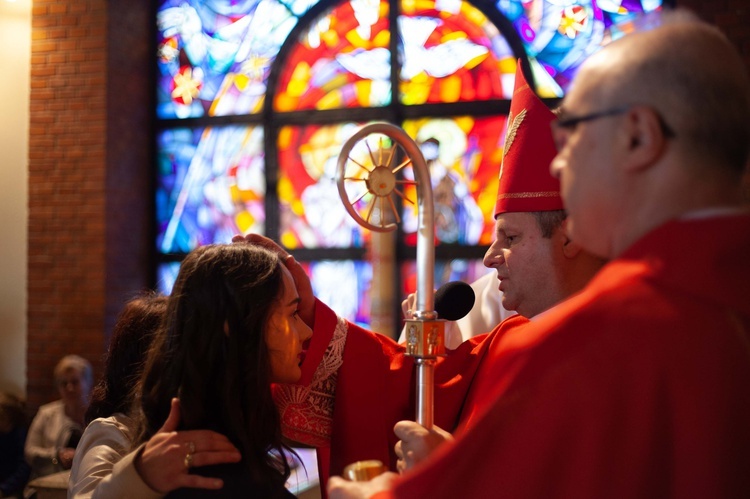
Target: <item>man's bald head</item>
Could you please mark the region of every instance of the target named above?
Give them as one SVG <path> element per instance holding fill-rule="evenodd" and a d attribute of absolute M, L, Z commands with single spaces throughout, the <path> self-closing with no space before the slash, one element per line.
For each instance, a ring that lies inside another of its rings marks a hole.
<path fill-rule="evenodd" d="M 742 173 L 748 158 L 750 138 L 750 82 L 744 62 L 735 48 L 719 30 L 697 19 L 685 11 L 664 14 L 663 25 L 653 30 L 629 35 L 611 44 L 590 58 L 581 71 L 593 73 L 601 84 L 592 98 L 606 106 L 622 106 L 630 104 L 645 104 L 654 108 L 661 116 L 666 127 L 674 132 L 676 144 L 686 157 L 698 159 L 697 163 L 720 164 L 738 175 Z"/>

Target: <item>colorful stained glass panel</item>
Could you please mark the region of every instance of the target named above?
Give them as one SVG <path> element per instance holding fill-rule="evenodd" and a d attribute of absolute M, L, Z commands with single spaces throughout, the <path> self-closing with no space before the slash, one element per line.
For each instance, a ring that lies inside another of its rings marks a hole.
<path fill-rule="evenodd" d="M 457 281 L 462 281 L 470 284 L 492 270 L 483 265 L 482 260 L 476 260 L 457 259 L 453 260 L 435 260 L 434 281 L 436 290 L 448 282 Z M 401 266 L 402 278 L 401 296 L 403 300 L 411 293 L 415 293 L 417 289 L 417 277 L 416 262 L 412 260 L 403 262 Z"/>
<path fill-rule="evenodd" d="M 227 126 L 190 129 L 182 128 L 162 131 L 158 137 L 158 169 L 156 194 L 157 240 L 158 251 L 165 253 L 186 253 L 198 246 L 211 243 L 229 243 L 234 234 L 251 232 L 264 233 L 265 212 L 264 203 L 266 185 L 262 127 Z"/>
<path fill-rule="evenodd" d="M 350 0 L 339 5 L 313 22 L 310 27 L 303 33 L 285 61 L 274 105 L 276 111 L 287 111 L 307 109 L 327 109 L 361 107 L 376 107 L 386 105 L 391 102 L 390 69 L 388 6 L 387 2 L 378 0 Z"/>
<path fill-rule="evenodd" d="M 172 289 L 176 280 L 180 266 L 180 262 L 161 263 L 157 267 L 157 280 L 156 291 L 162 294 L 167 295 L 171 294 Z"/>
<path fill-rule="evenodd" d="M 281 46 L 298 20 L 317 0 L 290 1 L 264 0 L 168 0 L 160 3 L 157 13 L 158 55 L 157 114 L 160 118 L 180 118 L 251 114 L 261 111 L 267 89 L 266 85 L 271 66 Z"/>
<path fill-rule="evenodd" d="M 466 117 L 411 120 L 404 123 L 404 129 L 420 146 L 430 171 L 435 207 L 435 223 L 436 237 L 439 242 L 466 245 L 491 245 L 494 229 L 493 211 L 497 194 L 499 172 L 504 142 L 506 117 L 502 117 L 480 118 Z M 417 215 L 417 205 L 404 203 L 403 218 L 407 244 L 416 245 Z M 406 198 L 417 198 L 414 187 L 406 187 Z M 404 169 L 405 179 L 414 179 L 413 169 Z"/>
<path fill-rule="evenodd" d="M 469 3 L 459 0 L 402 0 L 402 13 L 399 17 L 399 25 L 403 46 L 403 64 L 401 72 L 401 89 L 403 103 L 410 105 L 511 98 L 517 58 L 521 54 L 514 54 L 505 38 L 483 13 Z"/>
<path fill-rule="evenodd" d="M 302 262 L 301 264 L 310 278 L 315 296 L 334 310 L 338 315 L 367 328 L 370 321 L 370 293 L 372 277 L 372 267 L 369 262 L 349 260 L 339 261 L 331 261 L 323 260 L 315 262 Z"/>
<path fill-rule="evenodd" d="M 561 97 L 567 89 L 581 63 L 590 55 L 612 40 L 648 24 L 649 13 L 660 10 L 664 2 L 660 0 L 497 0 L 496 6 L 513 24 L 524 44 L 533 66 L 538 91 L 542 97 Z"/>
<path fill-rule="evenodd" d="M 362 247 L 365 239 L 365 232 L 347 212 L 339 195 L 335 178 L 338 157 L 344 142 L 360 128 L 357 124 L 345 123 L 340 125 L 318 126 L 285 127 L 280 130 L 278 143 L 279 155 L 279 171 L 278 192 L 280 207 L 280 240 L 286 248 L 299 248 Z"/>

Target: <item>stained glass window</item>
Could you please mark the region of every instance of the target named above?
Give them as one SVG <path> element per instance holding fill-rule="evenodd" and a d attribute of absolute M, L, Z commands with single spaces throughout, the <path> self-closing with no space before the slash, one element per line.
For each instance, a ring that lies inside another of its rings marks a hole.
<path fill-rule="evenodd" d="M 340 148 L 364 123 L 384 121 L 399 125 L 416 141 L 431 171 L 436 220 L 436 287 L 450 280 L 471 281 L 485 273 L 480 260 L 492 239 L 492 219 L 508 109 L 517 62 L 521 60 L 537 93 L 551 105 L 563 96 L 582 61 L 609 41 L 648 25 L 650 14 L 662 8 L 660 0 L 164 0 L 157 7 L 156 75 L 155 248 L 157 262 L 155 280 L 163 291 L 170 291 L 183 256 L 201 244 L 229 242 L 234 234 L 256 232 L 280 241 L 307 267 L 316 293 L 341 315 L 366 326 L 384 301 L 390 303 L 396 334 L 401 298 L 415 289 L 414 276 L 416 213 L 412 171 L 405 167 L 398 177 L 404 196 L 387 209 L 399 223 L 394 237 L 376 237 L 349 217 L 338 195 L 334 172 Z M 364 193 L 356 203 L 365 205 L 372 200 Z M 386 136 L 378 147 L 391 147 Z"/>
<path fill-rule="evenodd" d="M 157 187 L 156 193 L 157 247 L 161 253 L 185 253 L 200 245 L 231 240 L 233 234 L 253 232 L 265 233 L 264 201 L 266 188 L 263 143 L 263 128 L 255 126 L 226 126 L 199 128 L 179 128 L 163 130 L 158 136 Z"/>
<path fill-rule="evenodd" d="M 481 101 L 493 99 L 510 99 L 512 91 L 517 59 L 507 40 L 479 9 L 468 2 L 458 0 L 418 1 L 403 1 L 399 24 L 403 39 L 403 65 L 401 69 L 401 93 L 404 103 L 412 105 L 466 101 Z"/>
<path fill-rule="evenodd" d="M 505 116 L 479 118 L 467 116 L 440 118 L 428 118 L 404 121 L 403 128 L 417 141 L 430 171 L 435 205 L 435 219 L 436 237 L 439 242 L 486 246 L 491 243 L 494 230 L 493 210 L 496 199 L 499 171 L 504 143 Z M 414 245 L 417 226 L 417 210 L 415 204 L 404 204 L 404 230 L 407 244 Z M 406 197 L 416 199 L 415 187 L 406 187 Z M 405 170 L 405 177 L 413 180 L 413 170 Z"/>
<path fill-rule="evenodd" d="M 297 44 L 292 49 L 281 75 L 275 105 L 276 111 L 288 111 L 304 109 L 322 109 L 381 106 L 389 104 L 391 100 L 388 2 L 376 0 L 354 0 L 340 4 L 315 20 L 299 37 Z"/>
<path fill-rule="evenodd" d="M 289 249 L 304 248 L 337 247 L 342 248 L 363 247 L 366 236 L 365 230 L 354 221 L 346 211 L 340 199 L 335 179 L 337 159 L 343 144 L 362 125 L 354 123 L 345 122 L 333 125 L 286 126 L 281 129 L 278 135 L 279 157 L 279 177 L 277 189 L 280 207 L 280 242 Z"/>
<path fill-rule="evenodd" d="M 434 275 L 434 281 L 439 286 L 446 283 L 454 281 L 461 281 L 469 283 L 473 282 L 488 273 L 489 269 L 484 266 L 482 260 L 478 260 L 454 259 L 456 260 L 438 260 L 435 262 Z M 417 288 L 417 275 L 416 262 L 412 260 L 402 263 L 401 273 L 403 277 L 401 289 L 403 296 L 416 292 Z"/>

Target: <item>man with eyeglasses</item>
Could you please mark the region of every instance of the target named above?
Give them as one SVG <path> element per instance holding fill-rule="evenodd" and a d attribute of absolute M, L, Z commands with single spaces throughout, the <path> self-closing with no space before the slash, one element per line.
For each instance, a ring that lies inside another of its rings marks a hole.
<path fill-rule="evenodd" d="M 611 260 L 580 293 L 546 313 L 514 339 L 494 361 L 504 374 L 499 394 L 483 417 L 468 431 L 408 475 L 385 474 L 361 485 L 331 478 L 329 497 L 406 497 L 573 497 L 577 498 L 690 497 L 750 497 L 750 214 L 742 204 L 741 179 L 747 163 L 750 138 L 750 81 L 740 55 L 717 29 L 679 13 L 652 31 L 630 35 L 605 47 L 583 65 L 562 105 L 561 114 L 553 128 L 559 152 L 550 168 L 560 180 L 571 237 L 592 253 Z"/>

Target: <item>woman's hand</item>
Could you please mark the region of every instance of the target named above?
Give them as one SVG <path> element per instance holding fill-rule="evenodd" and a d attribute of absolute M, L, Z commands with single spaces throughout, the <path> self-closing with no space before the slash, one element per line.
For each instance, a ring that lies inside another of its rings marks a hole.
<path fill-rule="evenodd" d="M 71 468 L 75 453 L 75 448 L 66 447 L 65 448 L 59 449 L 57 453 L 57 457 L 58 461 L 63 468 L 67 470 Z"/>
<path fill-rule="evenodd" d="M 179 488 L 221 489 L 223 480 L 189 474 L 189 468 L 225 463 L 239 462 L 241 458 L 240 452 L 224 435 L 208 430 L 200 430 L 176 431 L 180 420 L 180 407 L 178 398 L 171 401 L 170 413 L 163 426 L 146 444 L 135 460 L 136 469 L 146 484 L 156 492 L 166 493 Z"/>

